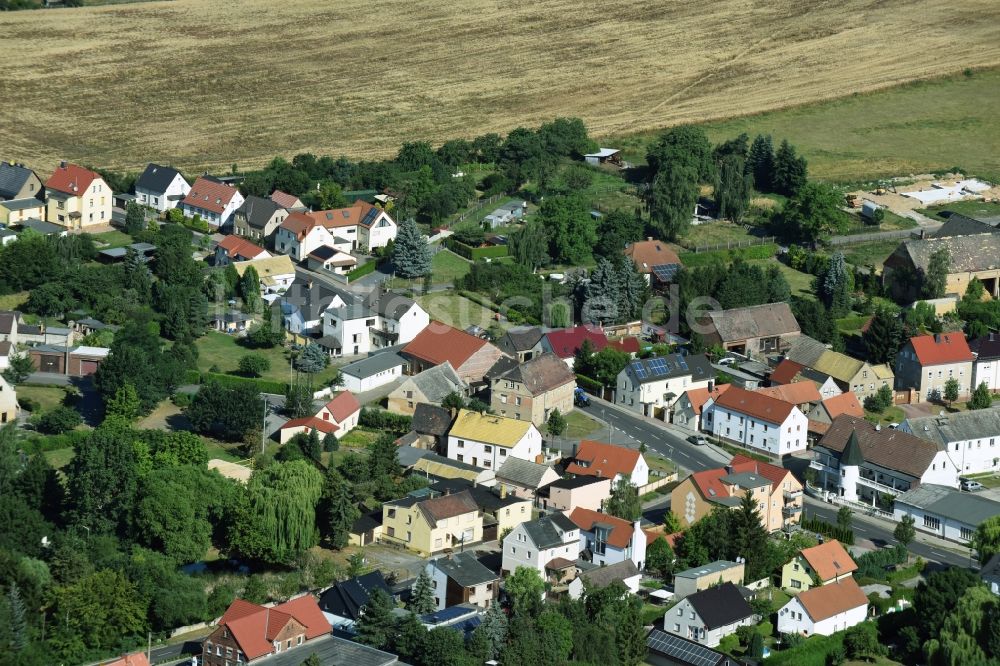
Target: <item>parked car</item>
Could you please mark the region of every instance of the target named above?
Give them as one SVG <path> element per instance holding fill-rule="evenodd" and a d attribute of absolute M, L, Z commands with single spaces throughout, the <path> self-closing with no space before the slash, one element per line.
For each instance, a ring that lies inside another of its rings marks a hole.
<path fill-rule="evenodd" d="M 736 359 L 732 357 L 727 357 L 719 360 L 717 364 L 725 366 L 730 366 L 736 363 Z"/>
<path fill-rule="evenodd" d="M 577 387 L 574 392 L 574 405 L 577 407 L 585 407 L 590 405 L 590 399 L 587 393 L 581 388 Z"/>
<path fill-rule="evenodd" d="M 961 490 L 969 492 L 975 492 L 980 490 L 983 488 L 982 484 L 977 481 L 971 479 L 965 478 L 961 479 Z"/>
<path fill-rule="evenodd" d="M 701 446 L 708 444 L 708 440 L 703 436 L 699 435 L 693 435 L 688 437 L 687 436 L 687 441 L 692 444 Z"/>

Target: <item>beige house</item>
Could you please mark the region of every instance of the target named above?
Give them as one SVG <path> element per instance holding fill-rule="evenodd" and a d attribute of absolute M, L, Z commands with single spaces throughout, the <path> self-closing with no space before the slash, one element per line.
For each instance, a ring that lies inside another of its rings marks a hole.
<path fill-rule="evenodd" d="M 449 393 L 455 392 L 467 398 L 469 392 L 469 386 L 455 371 L 450 362 L 446 361 L 440 365 L 435 366 L 406 378 L 398 387 L 388 394 L 388 410 L 395 413 L 412 415 L 418 404 L 423 403 L 435 405 L 439 405 Z"/>
<path fill-rule="evenodd" d="M 46 221 L 71 229 L 83 229 L 94 226 L 110 224 L 113 194 L 111 189 L 99 174 L 74 164 L 62 162 L 45 184 L 47 202 Z"/>
<path fill-rule="evenodd" d="M 576 508 L 583 508 L 595 511 L 599 511 L 611 494 L 612 479 L 605 477 L 581 476 L 571 478 L 559 479 L 542 488 L 538 494 L 540 504 L 543 509 L 559 511 L 571 511 Z"/>
<path fill-rule="evenodd" d="M 804 549 L 782 567 L 781 588 L 792 594 L 798 594 L 815 586 L 827 585 L 851 578 L 853 573 L 858 567 L 851 556 L 839 541 L 832 540 L 816 546 Z"/>
<path fill-rule="evenodd" d="M 978 278 L 984 285 L 987 293 L 995 299 L 1000 297 L 1000 234 L 988 233 L 940 238 L 926 238 L 903 241 L 884 263 L 883 281 L 898 288 L 919 284 L 919 275 L 928 271 L 932 254 L 941 249 L 947 250 L 949 257 L 949 269 L 946 280 L 945 293 L 961 297 L 973 278 Z"/>
<path fill-rule="evenodd" d="M 382 540 L 402 546 L 425 557 L 452 548 L 479 542 L 483 537 L 483 519 L 480 511 L 470 492 L 464 491 L 456 494 L 439 496 L 432 499 L 409 497 L 385 503 L 383 507 Z"/>
<path fill-rule="evenodd" d="M 720 560 L 708 564 L 683 571 L 674 574 L 674 598 L 678 600 L 695 593 L 726 582 L 739 586 L 743 585 L 745 564 L 741 563 Z"/>
<path fill-rule="evenodd" d="M 875 395 L 882 386 L 894 387 L 894 371 L 886 364 L 872 364 L 826 348 L 824 344 L 806 336 L 800 336 L 792 345 L 785 358 L 802 365 L 832 378 L 841 391 L 854 393 L 861 402 L 867 397 Z"/>
<path fill-rule="evenodd" d="M 501 375 L 491 379 L 491 406 L 497 414 L 531 422 L 540 427 L 546 422 L 553 410 L 557 409 L 564 415 L 573 410 L 573 397 L 576 384 L 576 377 L 563 361 L 553 354 L 545 353 L 517 365 Z"/>
<path fill-rule="evenodd" d="M 498 484 L 508 492 L 518 497 L 528 500 L 533 500 L 539 489 L 560 479 L 559 474 L 550 466 L 514 457 L 508 457 L 496 471 L 496 479 Z"/>
<path fill-rule="evenodd" d="M 46 206 L 45 202 L 40 199 L 31 196 L 30 198 L 0 201 L 0 224 L 4 224 L 10 226 L 20 225 L 30 219 L 44 220 L 45 216 L 45 210 Z"/>
<path fill-rule="evenodd" d="M 16 420 L 19 410 L 16 394 L 14 388 L 0 375 L 0 424 L 12 423 Z"/>
<path fill-rule="evenodd" d="M 0 202 L 14 200 L 21 200 L 31 198 L 38 198 L 42 191 L 42 182 L 35 172 L 22 164 L 4 161 L 0 163 Z"/>
<path fill-rule="evenodd" d="M 958 383 L 960 400 L 968 397 L 972 389 L 973 365 L 974 357 L 962 332 L 950 332 L 933 335 L 918 336 L 911 338 L 897 356 L 896 365 L 896 378 L 897 388 L 906 389 L 916 389 L 922 400 L 942 399 L 948 379 L 955 379 Z"/>

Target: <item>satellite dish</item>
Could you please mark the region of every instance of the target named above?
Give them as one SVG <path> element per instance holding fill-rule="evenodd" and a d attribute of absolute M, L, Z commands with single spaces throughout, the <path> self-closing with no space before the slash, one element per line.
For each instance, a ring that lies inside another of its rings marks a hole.
<path fill-rule="evenodd" d="M 946 416 L 946 411 L 942 409 L 942 410 L 939 411 L 939 416 L 943 417 Z"/>

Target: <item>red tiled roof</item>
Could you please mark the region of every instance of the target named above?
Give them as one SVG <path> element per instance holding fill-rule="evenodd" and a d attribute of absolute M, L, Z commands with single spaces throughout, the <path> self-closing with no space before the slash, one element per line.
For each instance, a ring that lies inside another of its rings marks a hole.
<path fill-rule="evenodd" d="M 310 230 L 317 226 L 323 226 L 308 214 L 301 212 L 293 212 L 278 226 L 294 234 L 300 242 L 308 234 Z"/>
<path fill-rule="evenodd" d="M 638 450 L 590 440 L 583 440 L 575 456 L 575 460 L 566 467 L 566 472 L 586 476 L 594 476 L 613 479 L 619 474 L 626 475 L 632 474 L 639 460 L 641 454 Z M 588 463 L 587 467 L 580 465 L 581 461 Z"/>
<path fill-rule="evenodd" d="M 402 353 L 410 355 L 434 365 L 439 365 L 447 361 L 457 370 L 474 354 L 489 343 L 477 337 L 438 321 L 433 321 L 402 349 Z"/>
<path fill-rule="evenodd" d="M 627 256 L 632 259 L 640 273 L 650 274 L 652 266 L 668 264 L 681 264 L 679 257 L 665 242 L 657 240 L 648 240 L 635 242 L 627 246 L 623 252 Z"/>
<path fill-rule="evenodd" d="M 592 532 L 595 525 L 611 527 L 611 531 L 607 538 L 607 543 L 617 548 L 623 549 L 627 547 L 632 537 L 633 531 L 633 525 L 628 521 L 606 514 L 577 506 L 569 515 L 570 520 L 582 530 Z"/>
<path fill-rule="evenodd" d="M 293 195 L 277 190 L 276 190 L 270 195 L 270 199 L 276 204 L 284 208 L 294 208 L 300 204 L 299 199 Z"/>
<path fill-rule="evenodd" d="M 800 553 L 816 573 L 821 581 L 826 581 L 836 578 L 837 576 L 857 571 L 857 565 L 850 555 L 840 542 L 834 539 L 813 547 L 803 549 Z"/>
<path fill-rule="evenodd" d="M 245 239 L 234 235 L 229 235 L 219 242 L 218 247 L 222 248 L 230 259 L 240 256 L 252 259 L 265 252 L 264 249 Z"/>
<path fill-rule="evenodd" d="M 789 384 L 799 372 L 803 370 L 805 366 L 789 359 L 784 359 L 778 365 L 772 373 L 770 377 L 770 381 L 775 384 Z"/>
<path fill-rule="evenodd" d="M 314 598 L 310 596 L 304 596 L 271 608 L 257 605 L 241 599 L 234 600 L 220 620 L 219 625 L 226 625 L 249 660 L 271 653 L 273 640 L 292 619 L 305 626 L 307 640 L 320 636 L 331 631 L 331 626 L 326 620 Z"/>
<path fill-rule="evenodd" d="M 306 595 L 283 603 L 274 607 L 275 611 L 287 613 L 306 627 L 306 639 L 309 640 L 331 632 L 331 626 L 323 614 L 316 601 L 312 596 Z"/>
<path fill-rule="evenodd" d="M 310 212 L 308 215 L 328 229 L 354 226 L 361 224 L 365 217 L 375 206 L 359 199 L 351 207 Z"/>
<path fill-rule="evenodd" d="M 856 395 L 852 392 L 848 391 L 840 395 L 825 399 L 821 402 L 825 407 L 831 420 L 843 414 L 859 417 L 864 417 L 864 410 Z"/>
<path fill-rule="evenodd" d="M 863 591 L 852 577 L 827 585 L 817 586 L 799 594 L 797 598 L 814 622 L 819 622 L 833 616 L 867 604 L 868 600 Z"/>
<path fill-rule="evenodd" d="M 927 366 L 968 361 L 972 361 L 974 357 L 962 332 L 950 332 L 936 335 L 928 335 L 912 337 L 910 341 L 918 360 L 922 366 Z"/>
<path fill-rule="evenodd" d="M 715 386 L 711 392 L 706 388 L 688 389 L 687 394 L 695 414 L 701 415 L 703 407 L 710 397 L 715 399 L 730 388 L 731 384 L 721 384 Z"/>
<path fill-rule="evenodd" d="M 715 403 L 734 412 L 743 414 L 774 424 L 783 424 L 795 406 L 785 401 L 756 392 L 752 392 L 738 387 L 733 387 L 718 397 Z"/>
<path fill-rule="evenodd" d="M 314 416 L 310 416 L 287 421 L 281 428 L 282 430 L 300 427 L 315 429 L 326 434 L 332 433 L 340 429 L 337 425 L 329 421 L 325 421 Z"/>
<path fill-rule="evenodd" d="M 828 432 L 831 424 L 812 419 L 808 419 L 808 426 L 807 424 L 808 431 L 815 434 L 824 435 Z"/>
<path fill-rule="evenodd" d="M 57 168 L 50 178 L 44 184 L 45 188 L 73 195 L 79 195 L 84 193 L 95 179 L 101 178 L 99 174 L 80 166 L 73 164 L 68 164 Z"/>
<path fill-rule="evenodd" d="M 810 381 L 800 381 L 772 387 L 757 389 L 758 393 L 782 400 L 791 404 L 796 405 L 807 403 L 821 402 L 822 398 L 815 384 Z"/>
<path fill-rule="evenodd" d="M 633 336 L 628 337 L 615 341 L 610 341 L 608 345 L 626 353 L 633 354 L 637 354 L 640 349 L 639 340 Z"/>
<path fill-rule="evenodd" d="M 141 652 L 136 652 L 136 653 L 125 655 L 120 658 L 110 662 L 102 663 L 102 666 L 150 666 L 150 664 L 146 657 L 145 653 Z"/>
<path fill-rule="evenodd" d="M 647 541 L 647 549 L 657 539 L 662 538 L 666 540 L 671 549 L 675 549 L 677 540 L 683 535 L 683 531 L 675 532 L 670 534 L 644 529 L 643 532 L 645 533 Z"/>
<path fill-rule="evenodd" d="M 237 193 L 236 188 L 200 176 L 192 186 L 191 190 L 182 202 L 182 204 L 219 214 L 221 214 Z"/>
<path fill-rule="evenodd" d="M 349 391 L 343 391 L 337 395 L 324 406 L 338 423 L 342 423 L 362 407 L 354 395 Z"/>
<path fill-rule="evenodd" d="M 550 331 L 545 336 L 554 353 L 564 359 L 573 357 L 575 352 L 583 345 L 584 340 L 589 340 L 593 346 L 595 352 L 599 351 L 608 345 L 609 341 L 601 328 L 580 325 L 574 328 Z"/>

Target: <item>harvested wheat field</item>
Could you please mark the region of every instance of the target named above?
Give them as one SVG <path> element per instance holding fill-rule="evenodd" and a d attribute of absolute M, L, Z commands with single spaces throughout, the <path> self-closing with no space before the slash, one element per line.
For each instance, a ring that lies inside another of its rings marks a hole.
<path fill-rule="evenodd" d="M 0 17 L 4 63 L 0 83 L 0 154 L 47 169 L 61 157 L 118 169 L 134 169 L 152 160 L 189 168 L 260 165 L 274 155 L 307 151 L 360 158 L 390 156 L 403 140 L 441 140 L 537 124 L 558 115 L 582 116 L 595 134 L 619 134 L 689 121 L 723 118 L 872 90 L 906 81 L 1000 63 L 1000 4 L 993 0 L 843 0 L 836 2 L 793 0 L 729 0 L 637 3 L 632 0 L 450 0 L 224 0 L 176 0 L 75 9 L 7 13 Z"/>

